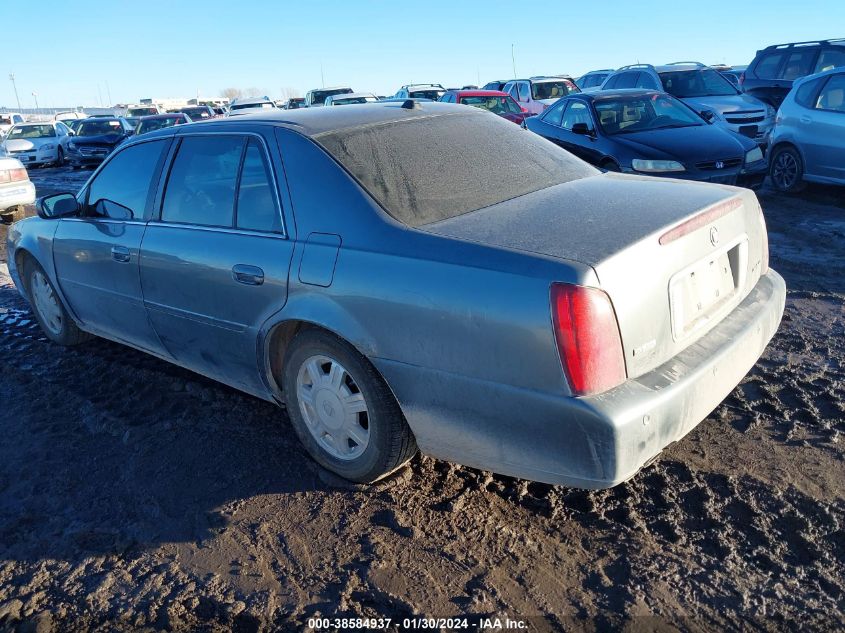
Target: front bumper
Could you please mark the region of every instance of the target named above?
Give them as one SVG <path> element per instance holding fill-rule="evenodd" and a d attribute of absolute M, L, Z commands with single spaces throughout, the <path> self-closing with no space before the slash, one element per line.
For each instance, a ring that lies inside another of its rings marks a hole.
<path fill-rule="evenodd" d="M 77 154 L 68 154 L 66 158 L 66 162 L 73 166 L 97 166 L 105 160 L 106 156 L 84 156 Z"/>
<path fill-rule="evenodd" d="M 372 359 L 393 390 L 423 452 L 439 458 L 506 475 L 549 483 L 595 489 L 612 487 L 628 479 L 669 445 L 685 436 L 709 414 L 731 392 L 757 361 L 779 326 L 784 308 L 786 290 L 783 278 L 771 270 L 759 280 L 748 296 L 708 334 L 660 367 L 607 392 L 584 398 L 567 397 L 470 379 L 376 358 Z"/>

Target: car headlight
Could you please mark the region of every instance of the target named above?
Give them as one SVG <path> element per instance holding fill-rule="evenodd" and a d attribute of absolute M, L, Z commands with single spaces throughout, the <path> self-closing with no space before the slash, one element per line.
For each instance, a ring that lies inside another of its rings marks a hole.
<path fill-rule="evenodd" d="M 756 147 L 745 154 L 745 163 L 748 164 L 761 161 L 763 160 L 763 155 L 762 151 L 760 147 Z"/>
<path fill-rule="evenodd" d="M 51 151 L 55 149 L 55 145 L 53 144 L 44 144 L 46 145 L 42 145 L 39 149 L 41 151 Z"/>
<path fill-rule="evenodd" d="M 766 104 L 766 117 L 769 118 L 775 116 L 776 112 L 775 108 L 768 104 Z"/>
<path fill-rule="evenodd" d="M 73 143 L 69 143 L 67 146 L 68 151 L 71 152 L 77 152 L 77 146 Z"/>
<path fill-rule="evenodd" d="M 632 166 L 634 170 L 642 172 L 678 172 L 685 171 L 685 167 L 680 162 L 669 160 L 653 160 L 633 159 Z"/>

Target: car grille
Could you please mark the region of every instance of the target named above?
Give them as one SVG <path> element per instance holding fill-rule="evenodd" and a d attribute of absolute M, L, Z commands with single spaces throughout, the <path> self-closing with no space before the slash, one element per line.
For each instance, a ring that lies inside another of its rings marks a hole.
<path fill-rule="evenodd" d="M 700 170 L 717 170 L 734 168 L 742 164 L 742 158 L 728 158 L 730 159 L 725 159 L 701 162 L 696 164 L 695 167 Z"/>
<path fill-rule="evenodd" d="M 762 111 L 756 110 L 754 111 L 737 111 L 726 113 L 724 113 L 726 122 L 730 124 L 748 124 L 762 122 L 765 118 L 765 113 Z"/>
<path fill-rule="evenodd" d="M 87 147 L 83 146 L 78 148 L 79 153 L 84 156 L 100 156 L 104 157 L 111 151 L 107 148 L 99 147 Z"/>

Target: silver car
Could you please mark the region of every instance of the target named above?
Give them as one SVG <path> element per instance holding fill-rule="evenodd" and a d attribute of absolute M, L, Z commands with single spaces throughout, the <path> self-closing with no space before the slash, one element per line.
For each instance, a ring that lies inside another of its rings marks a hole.
<path fill-rule="evenodd" d="M 770 129 L 774 126 L 775 111 L 773 107 L 749 95 L 744 94 L 718 71 L 699 62 L 676 62 L 655 67 L 649 64 L 635 64 L 619 68 L 603 82 L 601 89 L 639 88 L 654 89 L 666 92 L 676 97 L 710 120 L 733 131 L 753 139 L 762 147 L 768 146 Z"/>
<path fill-rule="evenodd" d="M 610 487 L 627 479 L 704 419 L 752 368 L 780 323 L 786 294 L 782 278 L 770 269 L 763 213 L 753 192 L 735 187 L 601 172 L 544 139 L 487 112 L 458 105 L 409 102 L 276 112 L 170 128 L 132 140 L 111 155 L 77 195 L 60 194 L 40 199 L 37 216 L 12 225 L 8 241 L 11 274 L 48 338 L 65 346 L 98 335 L 135 347 L 269 401 L 285 403 L 294 429 L 315 461 L 354 481 L 371 482 L 395 470 L 419 450 L 435 457 L 512 476 L 588 488 Z"/>
<path fill-rule="evenodd" d="M 835 68 L 797 80 L 778 110 L 776 123 L 771 136 L 772 142 L 769 165 L 771 182 L 776 189 L 786 192 L 798 192 L 807 181 L 845 185 L 845 68 Z"/>
<path fill-rule="evenodd" d="M 12 157 L 16 158 L 26 165 L 33 166 L 52 164 L 57 165 L 63 165 L 67 152 L 67 145 L 74 132 L 61 121 L 48 121 L 44 122 L 22 123 L 14 126 L 10 129 L 8 134 L 2 142 L 2 146 Z"/>

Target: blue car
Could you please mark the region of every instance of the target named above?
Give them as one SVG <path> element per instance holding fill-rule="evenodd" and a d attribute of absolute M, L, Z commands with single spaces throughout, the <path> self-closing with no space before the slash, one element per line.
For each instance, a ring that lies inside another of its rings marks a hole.
<path fill-rule="evenodd" d="M 743 186 L 755 189 L 762 185 L 766 172 L 766 163 L 762 151 L 753 140 L 708 122 L 678 99 L 662 92 L 638 89 L 624 89 L 572 95 L 562 99 L 540 116 L 528 118 L 525 123 L 528 129 L 546 138 L 586 161 L 608 171 L 619 171 Z"/>

